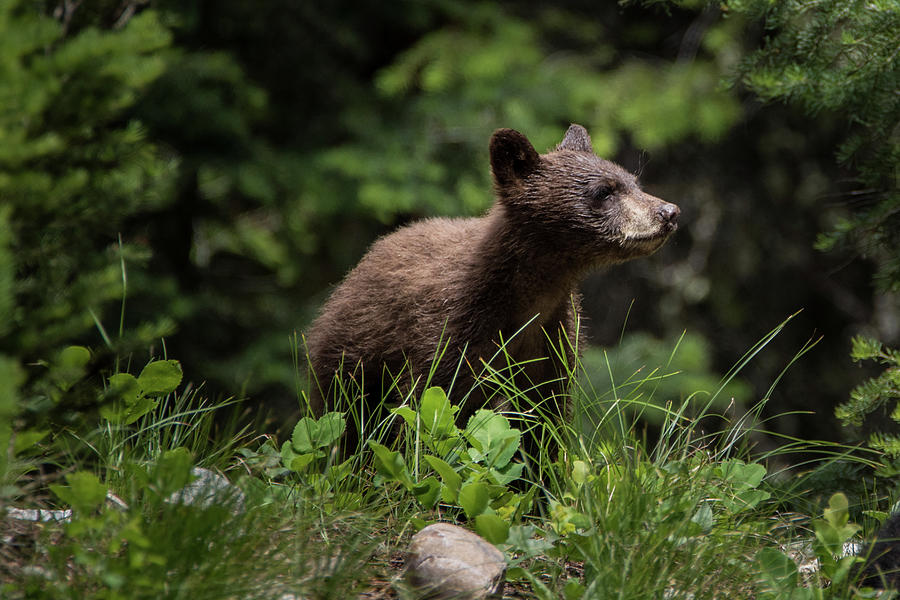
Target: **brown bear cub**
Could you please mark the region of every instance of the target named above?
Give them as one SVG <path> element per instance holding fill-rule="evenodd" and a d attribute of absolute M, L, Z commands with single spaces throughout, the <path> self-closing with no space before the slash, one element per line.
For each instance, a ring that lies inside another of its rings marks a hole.
<path fill-rule="evenodd" d="M 643 192 L 634 176 L 621 167 L 594 155 L 587 130 L 573 124 L 555 150 L 539 156 L 525 135 L 510 129 L 497 129 L 489 142 L 496 201 L 490 212 L 479 218 L 435 218 L 416 222 L 378 240 L 333 293 L 307 334 L 309 363 L 314 375 L 312 407 L 321 412 L 337 397 L 335 378 L 357 398 L 362 391 L 364 407 L 375 408 L 397 380 L 399 393 L 422 390 L 430 374 L 428 385 L 443 386 L 452 401 L 462 406 L 456 418 L 461 424 L 486 402 L 495 409 L 506 405 L 507 396 L 496 382 L 508 377 L 533 405 L 550 399 L 552 411 L 560 409 L 578 344 L 575 324 L 580 312 L 577 284 L 592 269 L 648 255 L 660 248 L 677 227 L 679 207 Z M 492 370 L 494 385 L 474 385 Z"/>

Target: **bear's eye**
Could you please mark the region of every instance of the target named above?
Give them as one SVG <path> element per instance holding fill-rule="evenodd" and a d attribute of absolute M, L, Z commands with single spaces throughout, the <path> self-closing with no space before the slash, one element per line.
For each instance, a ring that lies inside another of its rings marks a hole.
<path fill-rule="evenodd" d="M 616 186 L 614 182 L 608 181 L 600 181 L 592 185 L 591 196 L 595 203 L 599 205 L 607 201 L 616 191 Z"/>

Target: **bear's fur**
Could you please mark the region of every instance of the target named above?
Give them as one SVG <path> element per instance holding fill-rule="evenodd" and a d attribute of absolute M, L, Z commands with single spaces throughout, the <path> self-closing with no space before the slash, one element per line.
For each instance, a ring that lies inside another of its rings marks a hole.
<path fill-rule="evenodd" d="M 489 143 L 496 201 L 490 212 L 479 218 L 434 218 L 416 222 L 378 240 L 328 299 L 307 335 L 308 362 L 315 376 L 312 398 L 314 409 L 322 412 L 336 395 L 334 376 L 362 387 L 365 407 L 379 403 L 394 377 L 400 374 L 401 393 L 408 391 L 415 378 L 420 392 L 430 372 L 430 385 L 442 386 L 458 404 L 473 387 L 485 363 L 498 370 L 508 366 L 508 357 L 520 365 L 513 381 L 534 402 L 563 396 L 567 383 L 565 361 L 572 364 L 577 346 L 576 321 L 580 310 L 577 284 L 591 270 L 656 252 L 677 227 L 678 207 L 643 192 L 633 174 L 593 153 L 587 130 L 572 124 L 555 150 L 540 156 L 522 133 L 509 129 L 496 130 Z M 489 386 L 480 386 L 478 393 L 467 397 L 457 417 L 461 423 L 486 401 L 495 408 L 504 405 L 505 397 Z"/>

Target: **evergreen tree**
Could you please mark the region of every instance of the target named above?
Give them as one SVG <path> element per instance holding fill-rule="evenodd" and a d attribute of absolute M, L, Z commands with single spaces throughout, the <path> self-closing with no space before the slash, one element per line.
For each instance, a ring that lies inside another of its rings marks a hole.
<path fill-rule="evenodd" d="M 725 11 L 763 17 L 767 34 L 762 48 L 748 55 L 738 70 L 740 81 L 766 101 L 780 101 L 799 104 L 808 113 L 814 116 L 824 112 L 840 115 L 846 122 L 847 136 L 837 151 L 837 160 L 857 174 L 855 185 L 846 194 L 852 198 L 830 232 L 822 234 L 817 246 L 825 251 L 851 242 L 863 256 L 873 259 L 877 265 L 876 282 L 885 291 L 900 291 L 900 172 L 900 51 L 900 12 L 896 0 L 822 0 L 815 2 L 788 0 L 773 3 L 766 0 L 734 0 L 725 4 Z"/>
<path fill-rule="evenodd" d="M 148 249 L 121 244 L 118 234 L 126 221 L 170 201 L 168 179 L 173 164 L 147 140 L 142 125 L 127 114 L 145 88 L 163 72 L 164 64 L 158 53 L 170 43 L 170 36 L 153 11 L 117 14 L 105 28 L 94 23 L 99 13 L 84 12 L 84 21 L 57 10 L 57 18 L 43 13 L 31 2 L 7 0 L 0 2 L 0 173 L 0 374 L 0 423 L 0 447 L 7 448 L 9 417 L 17 413 L 30 425 L 55 409 L 66 410 L 74 402 L 96 402 L 97 396 L 77 399 L 69 392 L 72 384 L 87 367 L 90 356 L 61 350 L 106 323 L 114 335 L 125 290 L 124 260 L 137 264 Z M 142 344 L 169 327 L 151 324 L 143 331 Z"/>
<path fill-rule="evenodd" d="M 804 1 L 730 0 L 723 5 L 725 11 L 763 19 L 766 33 L 763 47 L 745 57 L 736 78 L 764 100 L 797 104 L 812 116 L 830 112 L 845 121 L 847 135 L 837 150 L 837 160 L 855 175 L 855 181 L 844 193 L 850 198 L 831 230 L 821 234 L 816 246 L 824 251 L 849 246 L 876 263 L 875 282 L 883 292 L 900 293 L 900 106 L 900 8 L 895 0 L 833 0 Z M 845 425 L 861 426 L 867 416 L 889 413 L 894 423 L 900 423 L 900 354 L 875 340 L 856 337 L 851 355 L 855 361 L 876 360 L 887 366 L 882 374 L 857 386 L 835 413 Z M 900 439 L 882 417 L 868 439 L 871 446 L 886 452 L 892 462 L 900 458 Z"/>
<path fill-rule="evenodd" d="M 865 381 L 854 388 L 848 401 L 837 407 L 835 413 L 844 425 L 862 427 L 867 418 L 874 415 L 881 416 L 871 420 L 874 431 L 869 435 L 868 442 L 870 446 L 885 453 L 888 457 L 883 474 L 890 477 L 896 477 L 900 472 L 900 436 L 887 430 L 884 415 L 888 413 L 893 423 L 900 424 L 900 351 L 886 347 L 881 343 L 873 339 L 858 336 L 853 339 L 851 356 L 855 362 L 874 361 L 884 366 L 884 371 L 879 375 Z"/>

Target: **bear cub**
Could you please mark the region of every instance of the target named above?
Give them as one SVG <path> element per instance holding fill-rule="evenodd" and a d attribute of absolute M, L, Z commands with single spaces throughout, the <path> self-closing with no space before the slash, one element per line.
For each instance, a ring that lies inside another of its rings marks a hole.
<path fill-rule="evenodd" d="M 338 393 L 335 377 L 357 398 L 361 392 L 369 411 L 388 393 L 421 392 L 430 374 L 429 385 L 442 386 L 460 410 L 456 417 L 461 424 L 481 406 L 504 407 L 507 400 L 496 380 L 507 377 L 534 403 L 553 401 L 550 410 L 565 410 L 566 364 L 572 366 L 578 346 L 576 323 L 580 310 L 577 285 L 590 270 L 648 255 L 660 248 L 677 227 L 679 207 L 643 192 L 634 176 L 621 167 L 594 154 L 587 130 L 573 123 L 557 148 L 541 156 L 523 134 L 511 129 L 498 129 L 490 139 L 490 158 L 496 202 L 486 215 L 478 218 L 434 218 L 416 222 L 379 239 L 332 294 L 307 333 L 308 362 L 313 374 L 313 410 L 330 408 Z M 494 385 L 474 385 L 484 378 L 487 368 L 494 371 Z M 398 381 L 399 389 L 390 392 L 392 381 Z"/>

